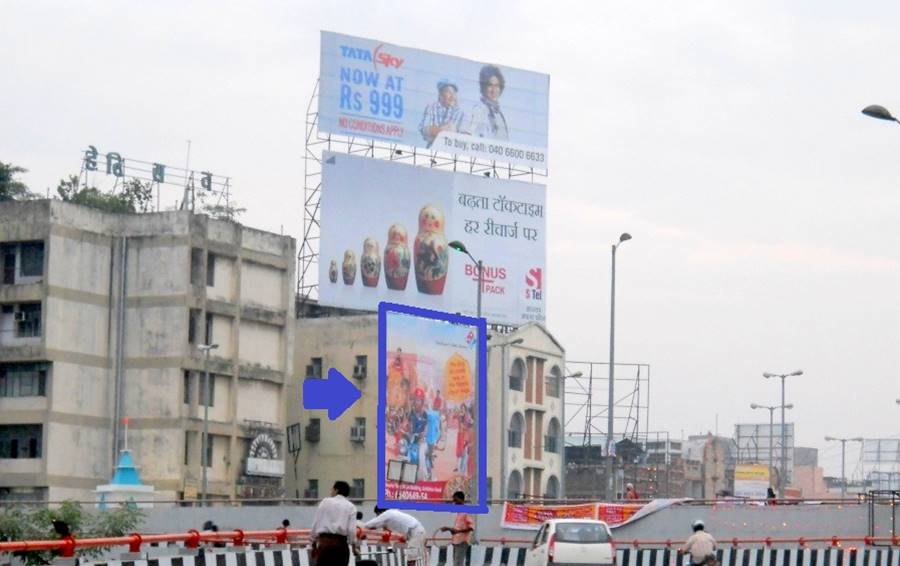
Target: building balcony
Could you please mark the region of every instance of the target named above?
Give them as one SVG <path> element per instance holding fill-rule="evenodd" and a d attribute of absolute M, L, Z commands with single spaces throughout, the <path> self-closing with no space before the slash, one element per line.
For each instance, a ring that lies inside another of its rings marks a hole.
<path fill-rule="evenodd" d="M 26 474 L 36 476 L 42 473 L 43 458 L 18 458 L 14 459 L 2 458 L 0 461 L 0 478 L 12 474 Z"/>

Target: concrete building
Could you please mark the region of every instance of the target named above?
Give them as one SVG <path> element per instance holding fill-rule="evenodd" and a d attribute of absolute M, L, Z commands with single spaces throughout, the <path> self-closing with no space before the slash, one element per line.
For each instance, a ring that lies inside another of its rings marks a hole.
<path fill-rule="evenodd" d="M 302 425 L 303 445 L 296 462 L 288 461 L 288 492 L 299 497 L 316 498 L 326 495 L 337 478 L 349 481 L 355 498 L 375 499 L 376 495 L 378 368 L 377 315 L 328 316 L 340 311 L 318 308 L 316 317 L 298 318 L 294 364 L 300 375 L 290 388 L 300 394 L 300 403 L 288 399 L 288 423 Z M 559 497 L 563 494 L 562 478 L 564 350 L 542 325 L 531 323 L 504 335 L 494 333 L 488 343 L 488 484 L 490 498 Z M 302 411 L 302 380 L 323 377 L 332 366 L 351 378 L 362 393 L 362 398 L 335 421 L 329 421 L 325 411 Z"/>
<path fill-rule="evenodd" d="M 200 489 L 203 412 L 208 405 L 210 442 L 205 455 L 211 497 L 280 495 L 283 470 L 280 431 L 284 431 L 284 392 L 293 364 L 295 240 L 184 211 L 131 215 L 110 214 L 58 201 L 0 202 L 0 259 L 3 269 L 0 284 L 0 499 L 93 500 L 95 486 L 109 483 L 123 439 L 122 418 L 130 418 L 128 442 L 145 482 L 155 487 L 160 499 L 195 497 Z M 205 361 L 197 347 L 205 343 L 219 344 L 209 357 L 210 393 L 206 396 L 202 386 Z"/>

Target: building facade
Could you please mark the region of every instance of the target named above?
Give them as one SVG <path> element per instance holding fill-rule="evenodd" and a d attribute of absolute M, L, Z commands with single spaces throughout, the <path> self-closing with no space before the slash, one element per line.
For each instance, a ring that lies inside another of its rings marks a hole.
<path fill-rule="evenodd" d="M 298 318 L 294 364 L 299 375 L 291 387 L 300 397 L 300 403 L 288 398 L 288 424 L 299 425 L 302 432 L 302 447 L 295 461 L 288 460 L 287 491 L 297 497 L 315 499 L 328 494 L 334 481 L 341 478 L 351 484 L 353 498 L 376 499 L 378 372 L 377 315 L 328 316 L 327 308 L 315 318 Z M 527 324 L 507 335 L 494 334 L 488 342 L 487 392 L 488 406 L 487 441 L 489 498 L 562 497 L 563 430 L 562 410 L 564 350 L 541 324 Z M 323 377 L 331 367 L 338 369 L 360 389 L 362 397 L 336 421 L 329 421 L 325 411 L 302 411 L 302 381 Z"/>
<path fill-rule="evenodd" d="M 0 285 L 0 499 L 93 500 L 95 486 L 108 483 L 125 436 L 123 421 L 127 419 L 127 441 L 146 483 L 154 486 L 160 499 L 195 498 L 201 489 L 201 461 L 206 465 L 210 497 L 280 496 L 283 468 L 284 393 L 293 364 L 295 240 L 184 211 L 130 215 L 111 214 L 58 201 L 0 202 L 0 253 L 3 269 Z M 203 417 L 208 410 L 209 442 L 202 456 Z M 216 343 L 207 360 L 198 346 Z M 208 394 L 203 386 L 206 369 L 210 376 Z"/>

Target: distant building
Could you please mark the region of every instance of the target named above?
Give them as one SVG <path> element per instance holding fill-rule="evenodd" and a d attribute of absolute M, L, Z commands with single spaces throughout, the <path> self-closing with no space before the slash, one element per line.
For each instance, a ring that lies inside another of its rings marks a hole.
<path fill-rule="evenodd" d="M 141 466 L 142 480 L 155 488 L 159 498 L 196 497 L 201 488 L 201 436 L 204 405 L 209 407 L 210 444 L 202 459 L 208 463 L 210 497 L 219 498 L 281 495 L 281 433 L 284 429 L 285 386 L 293 364 L 295 240 L 184 211 L 149 214 L 111 214 L 61 201 L 0 202 L 0 499 L 93 500 L 96 486 L 109 483 L 122 440 L 121 418 L 130 417 L 129 447 Z M 210 394 L 205 396 L 202 386 L 205 361 L 198 345 L 218 343 L 210 358 Z M 273 465 L 249 465 L 253 459 L 278 461 Z"/>
<path fill-rule="evenodd" d="M 296 470 L 288 470 L 288 493 L 314 499 L 327 495 L 336 478 L 350 482 L 353 498 L 376 498 L 378 371 L 377 315 L 352 314 L 336 309 L 303 306 L 313 316 L 296 319 L 294 362 L 298 374 L 290 389 L 299 393 L 301 399 L 287 398 L 288 423 L 302 425 L 302 446 L 296 462 Z M 488 485 L 490 498 L 561 497 L 564 489 L 562 474 L 564 349 L 542 325 L 531 322 L 507 334 L 493 333 L 488 343 L 488 421 L 487 425 Z M 322 378 L 332 366 L 339 370 L 361 390 L 362 397 L 337 420 L 329 421 L 325 411 L 302 411 L 302 380 Z M 521 344 L 505 345 L 520 338 Z M 506 414 L 501 410 L 506 396 Z"/>

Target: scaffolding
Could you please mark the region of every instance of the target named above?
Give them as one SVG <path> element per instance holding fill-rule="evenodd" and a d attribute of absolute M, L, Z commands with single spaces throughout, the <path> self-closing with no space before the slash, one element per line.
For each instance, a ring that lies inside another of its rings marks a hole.
<path fill-rule="evenodd" d="M 488 161 L 398 144 L 363 138 L 343 136 L 320 132 L 318 128 L 318 97 L 319 81 L 317 80 L 306 111 L 304 155 L 304 191 L 301 241 L 298 253 L 298 275 L 297 292 L 302 310 L 305 303 L 318 301 L 318 274 L 320 227 L 319 220 L 322 185 L 322 153 L 328 151 L 405 163 L 411 165 L 483 176 L 490 178 L 524 180 L 530 182 L 547 177 L 549 171 L 494 161 Z"/>

